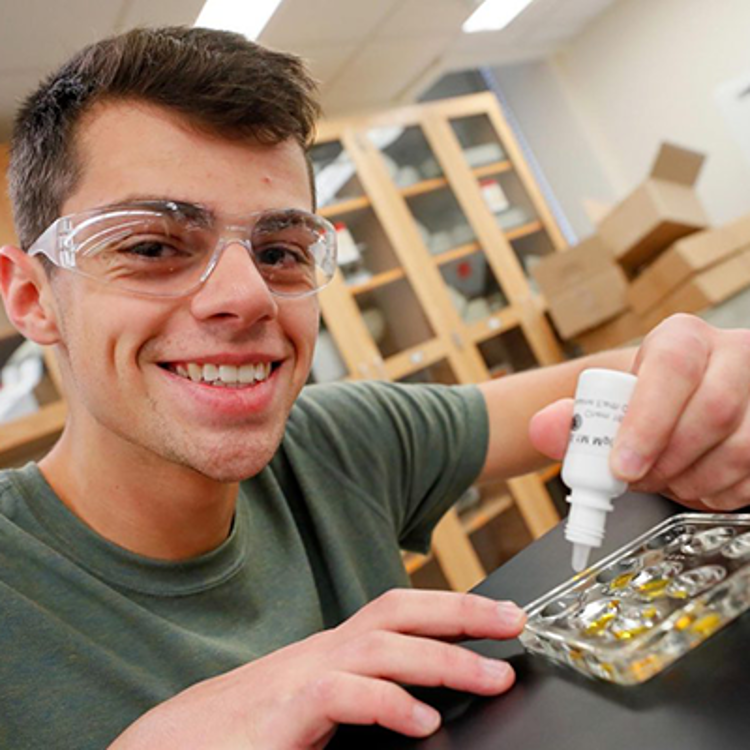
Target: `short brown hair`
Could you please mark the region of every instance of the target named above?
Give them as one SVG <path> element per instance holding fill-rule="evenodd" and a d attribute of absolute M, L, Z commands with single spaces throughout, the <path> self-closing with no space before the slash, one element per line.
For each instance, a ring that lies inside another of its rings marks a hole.
<path fill-rule="evenodd" d="M 59 214 L 61 205 L 77 184 L 82 169 L 75 149 L 76 126 L 95 103 L 111 100 L 135 99 L 165 107 L 181 115 L 197 128 L 231 139 L 250 139 L 270 145 L 294 138 L 307 153 L 312 142 L 319 109 L 316 86 L 299 57 L 267 49 L 236 33 L 198 28 L 168 27 L 152 29 L 135 29 L 85 47 L 46 80 L 24 102 L 15 119 L 10 152 L 9 185 L 19 243 L 26 250 Z"/>

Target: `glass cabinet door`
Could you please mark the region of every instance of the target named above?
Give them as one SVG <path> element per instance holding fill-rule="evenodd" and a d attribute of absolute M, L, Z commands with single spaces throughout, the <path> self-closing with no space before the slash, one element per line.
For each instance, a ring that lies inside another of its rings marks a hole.
<path fill-rule="evenodd" d="M 555 247 L 540 217 L 538 202 L 528 190 L 501 141 L 489 115 L 483 113 L 450 119 L 450 125 L 460 144 L 463 156 L 475 177 L 485 204 L 495 218 L 523 268 L 533 289 L 536 285 L 530 272 L 534 265 L 546 254 L 554 251 Z"/>
<path fill-rule="evenodd" d="M 349 299 L 357 306 L 352 310 L 361 330 L 378 353 L 377 365 L 373 371 L 371 356 L 364 368 L 351 373 L 356 377 L 389 377 L 394 379 L 411 369 L 430 364 L 438 355 L 435 330 L 425 314 L 386 231 L 370 199 L 364 192 L 353 161 L 340 141 L 333 141 L 316 145 L 311 153 L 320 205 L 318 213 L 333 223 L 337 231 L 339 276 L 345 284 Z M 325 298 L 327 290 L 323 290 L 321 298 Z M 324 330 L 323 339 L 330 335 Z"/>
<path fill-rule="evenodd" d="M 439 271 L 442 282 L 460 319 L 467 324 L 485 319 L 508 305 L 508 300 L 493 270 L 489 264 L 472 226 L 457 200 L 440 163 L 419 125 L 373 129 L 367 132 L 370 141 L 378 147 L 389 174 L 405 203 L 424 246 L 431 257 L 431 261 Z"/>

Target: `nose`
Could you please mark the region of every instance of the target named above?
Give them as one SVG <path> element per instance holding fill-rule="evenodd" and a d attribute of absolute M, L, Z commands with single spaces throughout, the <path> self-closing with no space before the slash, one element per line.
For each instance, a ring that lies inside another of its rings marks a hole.
<path fill-rule="evenodd" d="M 218 319 L 234 321 L 240 326 L 248 326 L 260 320 L 276 318 L 278 311 L 278 304 L 256 266 L 251 255 L 250 249 L 244 242 L 237 240 L 228 243 L 223 249 L 215 266 L 206 280 L 193 297 L 191 306 L 194 316 L 201 320 Z"/>

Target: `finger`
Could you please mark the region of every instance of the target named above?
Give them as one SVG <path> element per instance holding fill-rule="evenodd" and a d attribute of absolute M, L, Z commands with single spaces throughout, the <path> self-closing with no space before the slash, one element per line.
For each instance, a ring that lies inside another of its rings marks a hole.
<path fill-rule="evenodd" d="M 687 404 L 672 435 L 669 443 L 652 468 L 659 476 L 668 480 L 685 473 L 689 467 L 717 448 L 723 453 L 724 443 L 736 433 L 747 413 L 748 398 L 750 394 L 750 381 L 747 376 L 747 364 L 750 359 L 750 338 L 743 332 L 722 332 L 722 345 L 715 348 L 701 383 Z M 723 476 L 723 471 L 714 478 L 723 482 L 727 486 L 739 480 L 740 475 Z M 695 493 L 702 494 L 710 490 L 711 486 L 702 486 Z M 738 463 L 740 469 L 748 462 L 736 461 L 736 455 L 731 463 Z M 670 486 L 679 493 L 680 489 L 670 481 Z M 711 465 L 721 467 L 721 462 L 712 461 Z"/>
<path fill-rule="evenodd" d="M 627 412 L 619 429 L 612 452 L 610 463 L 613 473 L 622 480 L 632 482 L 641 479 L 653 466 L 668 443 L 682 412 L 699 385 L 708 365 L 710 348 L 705 336 L 700 335 L 700 325 L 706 326 L 701 320 L 697 325 L 687 316 L 675 316 L 650 334 L 637 356 L 635 368 L 638 379 Z"/>
<path fill-rule="evenodd" d="M 573 413 L 574 399 L 566 398 L 553 403 L 536 413 L 532 418 L 529 425 L 529 436 L 532 444 L 537 451 L 557 461 L 562 460 L 568 444 Z"/>
<path fill-rule="evenodd" d="M 372 677 L 383 678 L 405 684 L 433 687 L 445 687 L 481 695 L 495 695 L 510 689 L 516 677 L 511 667 L 504 661 L 486 658 L 460 646 L 430 639 L 386 631 L 371 631 L 346 643 L 335 658 L 337 668 Z"/>
<path fill-rule="evenodd" d="M 441 638 L 461 637 L 502 639 L 515 637 L 521 632 L 526 619 L 525 612 L 511 602 L 499 602 L 482 596 L 452 592 L 402 589 L 393 589 L 367 605 L 354 616 L 339 627 L 350 633 L 384 630 Z"/>
<path fill-rule="evenodd" d="M 668 489 L 679 497 L 690 498 L 716 496 L 731 488 L 750 476 L 750 414 L 746 412 L 738 428 L 733 434 L 710 450 L 679 474 L 668 479 Z M 655 468 L 659 468 L 660 460 Z"/>
<path fill-rule="evenodd" d="M 424 737 L 436 731 L 441 721 L 440 714 L 433 708 L 417 700 L 404 689 L 390 682 L 348 673 L 333 671 L 314 681 L 295 697 L 276 728 L 278 738 L 275 747 L 282 748 L 319 746 L 338 724 L 377 725 L 411 737 Z M 295 721 L 289 721 L 290 716 L 294 717 Z"/>
<path fill-rule="evenodd" d="M 750 478 L 744 478 L 739 482 L 727 488 L 722 491 L 706 497 L 702 498 L 703 509 L 707 509 L 716 512 L 727 512 L 739 510 L 745 508 L 750 504 Z"/>

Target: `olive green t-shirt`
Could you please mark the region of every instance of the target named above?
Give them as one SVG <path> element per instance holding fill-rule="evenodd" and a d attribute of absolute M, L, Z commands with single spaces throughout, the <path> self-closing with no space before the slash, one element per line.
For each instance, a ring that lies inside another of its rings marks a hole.
<path fill-rule="evenodd" d="M 408 585 L 398 548 L 426 549 L 435 523 L 476 477 L 484 461 L 489 435 L 482 394 L 476 388 L 358 383 L 306 387 L 292 411 L 281 448 L 262 473 L 242 483 L 231 534 L 215 551 L 180 563 L 157 561 L 134 554 L 105 540 L 74 516 L 53 492 L 35 464 L 0 473 L 0 744 L 4 750 L 102 750 L 143 713 L 194 683 L 232 669 L 322 629 L 334 626 L 390 587 Z"/>

